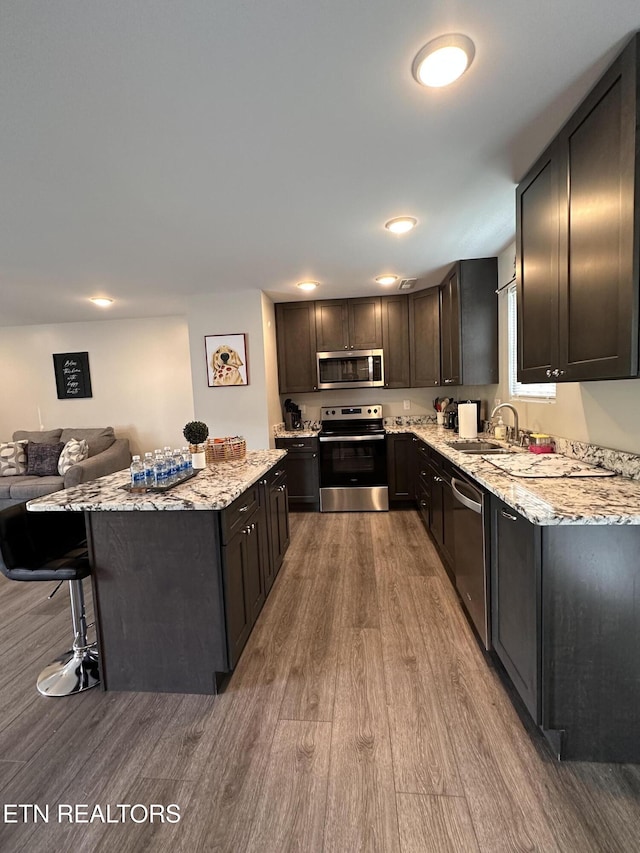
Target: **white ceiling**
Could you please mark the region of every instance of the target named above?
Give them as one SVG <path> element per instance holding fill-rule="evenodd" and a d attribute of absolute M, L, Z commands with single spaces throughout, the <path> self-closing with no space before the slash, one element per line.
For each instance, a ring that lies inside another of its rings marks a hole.
<path fill-rule="evenodd" d="M 309 276 L 323 283 L 311 298 L 364 295 L 383 291 L 372 279 L 387 270 L 433 285 L 454 259 L 497 254 L 513 239 L 515 183 L 640 23 L 638 0 L 618 0 L 603 7 L 601 0 L 459 0 L 455 3 L 373 0 L 1 0 L 0 15 L 0 326 L 181 313 L 186 295 L 260 287 L 277 301 L 304 298 L 294 283 Z M 474 40 L 477 54 L 468 75 L 446 90 L 424 90 L 411 79 L 412 57 L 427 40 L 446 32 L 464 32 Z M 382 229 L 386 219 L 405 213 L 419 218 L 418 229 L 397 238 Z M 117 301 L 107 312 L 93 307 L 86 297 L 105 294 Z"/>

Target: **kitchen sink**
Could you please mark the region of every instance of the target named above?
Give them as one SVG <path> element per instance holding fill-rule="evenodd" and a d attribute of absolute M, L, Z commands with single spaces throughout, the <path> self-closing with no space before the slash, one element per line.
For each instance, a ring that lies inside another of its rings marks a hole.
<path fill-rule="evenodd" d="M 458 441 L 447 442 L 448 446 L 457 451 L 468 454 L 506 454 L 514 452 L 511 449 L 505 448 L 497 443 L 485 441 L 465 441 L 462 440 Z"/>

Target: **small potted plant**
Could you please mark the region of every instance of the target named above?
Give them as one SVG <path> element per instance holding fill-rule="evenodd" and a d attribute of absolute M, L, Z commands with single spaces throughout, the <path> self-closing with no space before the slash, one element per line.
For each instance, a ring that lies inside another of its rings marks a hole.
<path fill-rule="evenodd" d="M 186 424 L 183 430 L 183 434 L 185 438 L 189 443 L 190 449 L 192 456 L 192 465 L 194 470 L 206 468 L 205 443 L 209 434 L 208 426 L 204 422 L 198 421 L 194 421 Z"/>

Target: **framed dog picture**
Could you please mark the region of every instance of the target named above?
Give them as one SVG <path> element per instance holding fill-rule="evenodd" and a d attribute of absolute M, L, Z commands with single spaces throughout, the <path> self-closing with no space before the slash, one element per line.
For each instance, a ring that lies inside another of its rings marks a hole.
<path fill-rule="evenodd" d="M 237 386 L 248 385 L 248 376 L 246 350 L 246 334 L 225 334 L 205 336 L 205 346 L 208 383 L 209 387 Z"/>

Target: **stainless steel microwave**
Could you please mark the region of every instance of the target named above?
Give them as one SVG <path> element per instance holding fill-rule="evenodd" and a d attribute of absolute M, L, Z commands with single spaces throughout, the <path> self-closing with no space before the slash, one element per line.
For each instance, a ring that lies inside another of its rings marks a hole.
<path fill-rule="evenodd" d="M 327 352 L 317 352 L 317 386 L 319 390 L 345 388 L 359 388 L 380 387 L 384 386 L 384 368 L 383 349 L 372 349 L 368 350 L 358 350 Z"/>

